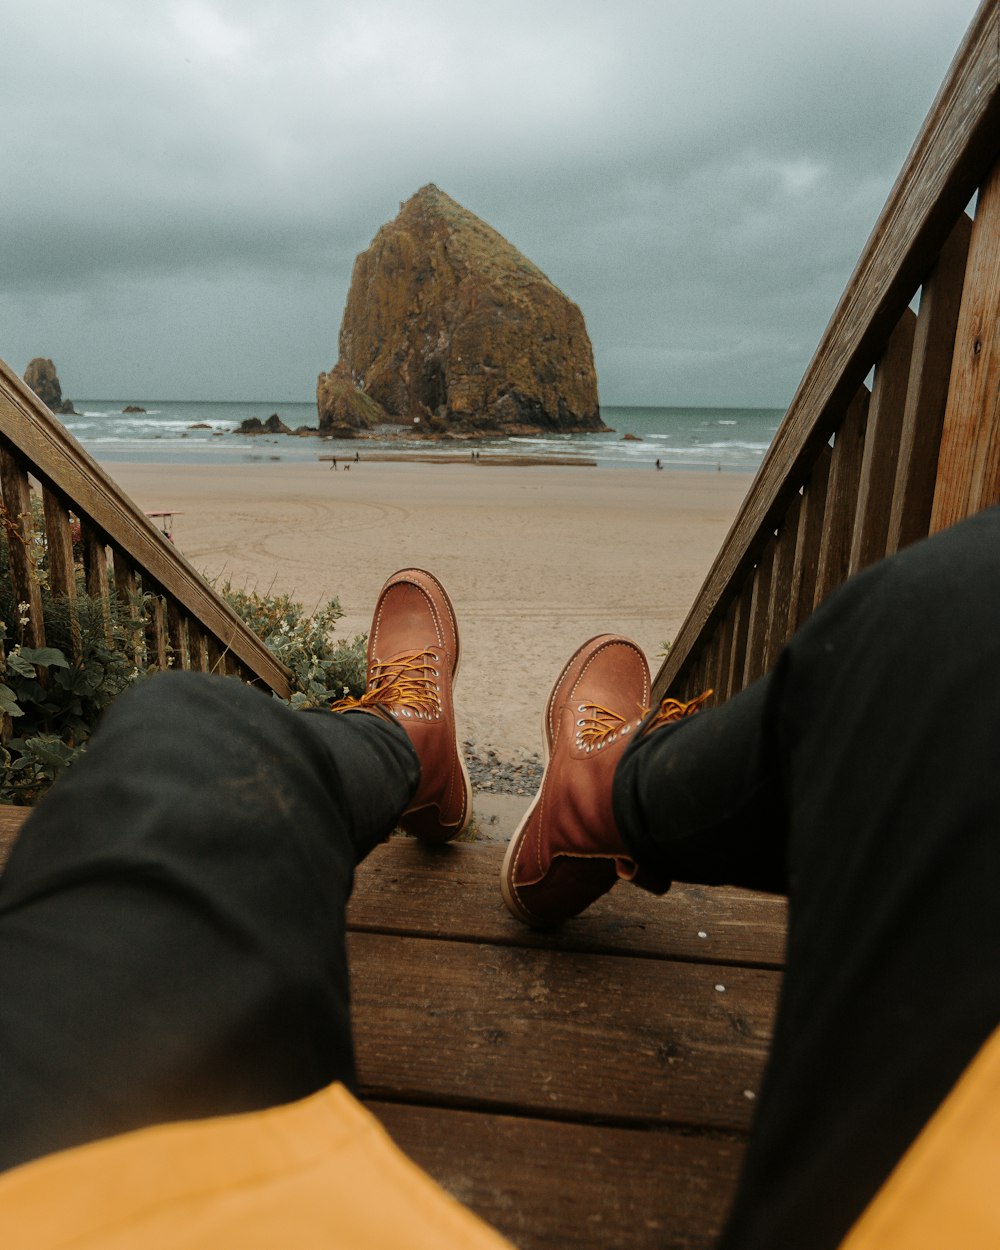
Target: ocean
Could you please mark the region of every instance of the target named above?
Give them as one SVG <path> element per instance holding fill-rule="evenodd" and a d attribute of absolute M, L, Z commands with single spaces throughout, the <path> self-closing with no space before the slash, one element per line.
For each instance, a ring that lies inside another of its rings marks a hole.
<path fill-rule="evenodd" d="M 97 461 L 213 465 L 276 461 L 312 461 L 322 454 L 354 459 L 354 453 L 418 451 L 424 455 L 465 453 L 467 443 L 437 443 L 405 438 L 405 430 L 377 442 L 294 438 L 282 435 L 242 436 L 231 433 L 246 416 L 266 419 L 275 412 L 289 428 L 317 424 L 315 404 L 294 402 L 215 402 L 103 399 L 74 401 L 80 415 L 59 418 Z M 613 433 L 493 438 L 474 444 L 483 459 L 499 453 L 544 457 L 553 456 L 595 460 L 599 467 L 651 469 L 659 459 L 664 469 L 755 473 L 783 415 L 780 409 L 602 406 L 602 417 Z M 141 413 L 123 413 L 128 404 L 146 409 Z"/>

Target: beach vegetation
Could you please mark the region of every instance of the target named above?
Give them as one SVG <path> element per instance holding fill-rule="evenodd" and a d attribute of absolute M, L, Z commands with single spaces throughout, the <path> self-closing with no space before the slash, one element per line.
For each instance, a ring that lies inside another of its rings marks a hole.
<path fill-rule="evenodd" d="M 77 566 L 74 597 L 54 593 L 49 585 L 47 548 L 40 501 L 33 501 L 35 516 L 26 550 L 32 578 L 38 585 L 46 645 L 32 647 L 31 605 L 19 599 L 11 577 L 10 543 L 24 543 L 10 517 L 0 528 L 0 804 L 33 805 L 86 747 L 102 713 L 125 689 L 153 670 L 146 658 L 144 641 L 150 618 L 150 596 L 140 589 L 125 600 L 117 594 L 109 571 L 107 598 L 88 595 L 82 565 Z M 334 638 L 334 626 L 345 613 L 335 597 L 311 613 L 289 596 L 233 588 L 228 582 L 218 589 L 234 610 L 291 671 L 292 707 L 320 706 L 346 694 L 362 694 L 366 678 L 366 635 L 351 640 Z"/>
<path fill-rule="evenodd" d="M 49 587 L 45 544 L 41 525 L 36 523 L 28 555 L 39 588 L 46 642 L 44 648 L 26 645 L 32 607 L 16 600 L 10 573 L 10 528 L 4 525 L 0 539 L 0 804 L 31 804 L 37 801 L 84 747 L 102 711 L 141 674 L 131 645 L 137 629 L 142 629 L 142 597 L 123 605 L 113 594 L 107 602 L 87 595 L 81 570 L 74 600 L 53 593 Z"/>
<path fill-rule="evenodd" d="M 292 697 L 291 706 L 301 708 L 322 706 L 347 695 L 360 695 L 365 690 L 367 635 L 361 634 L 350 640 L 334 638 L 336 624 L 345 615 L 338 598 L 331 598 L 310 613 L 289 595 L 235 588 L 228 580 L 216 589 L 247 625 L 291 672 Z"/>

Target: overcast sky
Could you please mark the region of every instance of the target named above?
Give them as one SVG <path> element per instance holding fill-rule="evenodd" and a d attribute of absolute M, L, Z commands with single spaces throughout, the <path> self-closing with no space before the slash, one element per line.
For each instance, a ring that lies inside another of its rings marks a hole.
<path fill-rule="evenodd" d="M 354 257 L 415 190 L 431 181 L 500 231 L 582 308 L 592 338 L 603 404 L 787 405 L 977 6 L 971 0 L 195 0 L 1 0 L 0 354 L 20 374 L 35 355 L 52 356 L 70 398 L 314 400 L 316 374 L 336 363 L 338 331 Z"/>

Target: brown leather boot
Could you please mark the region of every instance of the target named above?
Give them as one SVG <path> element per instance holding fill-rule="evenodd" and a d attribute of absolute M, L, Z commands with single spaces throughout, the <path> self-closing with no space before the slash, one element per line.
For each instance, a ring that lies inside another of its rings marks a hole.
<path fill-rule="evenodd" d="M 535 926 L 552 925 L 579 913 L 623 878 L 658 894 L 669 888 L 670 880 L 641 869 L 626 849 L 613 817 L 612 785 L 617 764 L 634 735 L 693 711 L 702 699 L 689 705 L 667 700 L 645 726 L 641 723 L 650 699 L 650 674 L 643 654 L 634 641 L 609 633 L 588 640 L 568 661 L 549 696 L 544 723 L 546 765 L 541 787 L 509 843 L 501 874 L 501 891 L 506 906 L 516 918 Z"/>
<path fill-rule="evenodd" d="M 421 774 L 419 785 L 400 822 L 406 831 L 428 842 L 444 842 L 465 831 L 471 816 L 471 788 L 464 760 L 458 747 L 452 692 L 459 668 L 460 644 L 455 611 L 442 585 L 432 574 L 420 569 L 404 569 L 389 577 L 376 602 L 368 643 L 366 692 L 358 699 L 345 699 L 331 706 L 334 711 L 366 710 L 391 717 L 405 730 L 419 758 Z"/>

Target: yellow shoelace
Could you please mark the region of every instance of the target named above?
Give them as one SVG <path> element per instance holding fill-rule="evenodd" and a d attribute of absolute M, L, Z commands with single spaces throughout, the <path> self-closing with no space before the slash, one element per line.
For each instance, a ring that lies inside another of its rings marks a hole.
<path fill-rule="evenodd" d="M 576 723 L 577 730 L 576 737 L 577 746 L 586 750 L 601 749 L 606 745 L 616 740 L 619 734 L 629 733 L 634 727 L 635 721 L 627 721 L 625 717 L 618 713 L 601 705 L 587 702 L 578 706 L 577 710 L 580 714 Z"/>
<path fill-rule="evenodd" d="M 420 718 L 434 718 L 441 713 L 440 695 L 436 682 L 440 675 L 437 665 L 440 661 L 437 653 L 428 649 L 400 655 L 389 661 L 374 661 L 369 673 L 367 690 L 360 697 L 348 696 L 329 705 L 329 710 L 337 712 L 378 706 L 401 710 L 403 715 L 413 714 Z"/>
<path fill-rule="evenodd" d="M 634 730 L 639 722 L 626 720 L 621 714 L 596 703 L 585 703 L 578 706 L 577 732 L 576 736 L 577 746 L 588 751 L 600 749 Z M 707 690 L 692 700 L 686 702 L 670 698 L 663 699 L 656 713 L 641 727 L 644 734 L 697 712 L 714 692 Z M 639 719 L 649 715 L 650 709 L 639 707 Z"/>
<path fill-rule="evenodd" d="M 713 690 L 709 689 L 690 701 L 682 701 L 670 698 L 663 699 L 657 711 L 643 726 L 643 734 L 649 733 L 665 724 L 674 722 L 696 713 L 713 694 Z"/>

